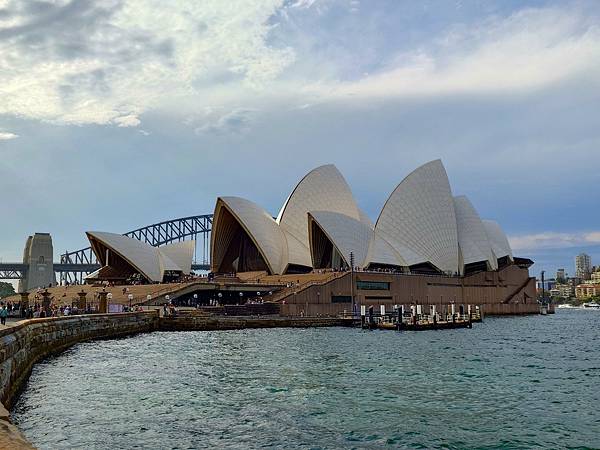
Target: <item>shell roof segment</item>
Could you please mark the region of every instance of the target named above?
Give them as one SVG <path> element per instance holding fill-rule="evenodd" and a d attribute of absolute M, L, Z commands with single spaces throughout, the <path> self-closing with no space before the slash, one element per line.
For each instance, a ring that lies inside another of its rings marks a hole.
<path fill-rule="evenodd" d="M 335 212 L 329 211 L 311 211 L 309 214 L 330 239 L 332 243 L 343 257 L 349 266 L 351 260 L 350 255 L 351 251 L 354 256 L 355 266 L 363 267 L 366 261 L 373 232 L 371 228 L 366 224 L 355 218 Z"/>
<path fill-rule="evenodd" d="M 277 222 L 285 233 L 294 236 L 305 249 L 302 255 L 298 250 L 290 254 L 290 263 L 297 263 L 295 260 L 310 261 L 309 240 L 307 222 L 307 213 L 313 211 L 328 211 L 345 215 L 360 221 L 362 216 L 346 181 L 342 175 L 334 165 L 329 164 L 318 167 L 310 172 L 299 182 L 282 207 L 277 218 Z"/>
<path fill-rule="evenodd" d="M 512 250 L 506 235 L 498 223 L 491 220 L 482 220 L 484 226 L 493 252 L 497 259 L 507 256 L 511 259 L 513 258 Z"/>
<path fill-rule="evenodd" d="M 409 265 L 430 262 L 442 271 L 458 272 L 459 264 L 457 227 L 453 199 L 446 171 L 439 159 L 425 164 L 412 172 L 396 187 L 385 204 L 376 223 L 375 232 L 380 234 L 387 242 L 399 252 Z"/>
<path fill-rule="evenodd" d="M 286 239 L 281 229 L 273 218 L 262 208 L 256 204 L 248 200 L 238 197 L 218 197 L 216 212 L 220 202 L 231 212 L 253 241 L 256 246 L 261 253 L 266 263 L 269 267 L 272 273 L 283 273 L 288 263 L 288 255 Z"/>
<path fill-rule="evenodd" d="M 195 241 L 188 241 L 171 244 L 161 247 L 155 247 L 133 238 L 115 233 L 91 231 L 86 233 L 95 251 L 94 240 L 104 247 L 117 254 L 126 261 L 150 281 L 159 282 L 163 280 L 164 272 L 168 270 L 180 271 L 186 274 L 190 274 Z M 97 259 L 106 266 L 106 255 L 96 253 Z"/>
<path fill-rule="evenodd" d="M 464 265 L 477 262 L 487 261 L 490 269 L 493 270 L 497 269 L 497 262 L 492 252 L 492 248 L 486 233 L 484 225 L 479 215 L 469 200 L 466 196 L 456 196 L 454 200 L 457 224 L 458 237 L 458 241 Z"/>

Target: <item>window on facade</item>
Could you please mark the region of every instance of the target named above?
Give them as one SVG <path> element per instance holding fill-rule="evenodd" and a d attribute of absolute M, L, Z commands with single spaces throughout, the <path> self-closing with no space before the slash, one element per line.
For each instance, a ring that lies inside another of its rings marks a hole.
<path fill-rule="evenodd" d="M 338 296 L 332 295 L 331 299 L 332 303 L 350 303 L 353 301 L 352 300 L 351 296 Z"/>
<path fill-rule="evenodd" d="M 390 283 L 388 282 L 370 281 L 357 281 L 357 289 L 362 290 L 389 290 L 390 288 Z"/>

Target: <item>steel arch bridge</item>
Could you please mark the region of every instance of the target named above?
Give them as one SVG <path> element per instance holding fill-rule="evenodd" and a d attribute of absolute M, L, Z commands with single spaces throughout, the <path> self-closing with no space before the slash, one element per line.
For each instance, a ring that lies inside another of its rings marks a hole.
<path fill-rule="evenodd" d="M 175 242 L 187 240 L 196 240 L 193 269 L 198 270 L 208 270 L 210 266 L 209 258 L 210 254 L 210 235 L 212 227 L 212 213 L 169 220 L 147 226 L 126 233 L 123 235 L 134 238 L 154 246 L 160 246 Z M 85 266 L 100 266 L 90 246 L 79 250 L 62 254 L 60 258 L 60 265 L 68 269 L 70 265 Z M 82 282 L 84 277 L 91 272 L 66 270 L 59 272 L 60 282 Z"/>

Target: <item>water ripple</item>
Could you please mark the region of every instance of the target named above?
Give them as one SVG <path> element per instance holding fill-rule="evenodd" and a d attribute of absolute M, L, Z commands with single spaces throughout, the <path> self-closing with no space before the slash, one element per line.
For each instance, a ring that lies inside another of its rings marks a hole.
<path fill-rule="evenodd" d="M 600 353 L 597 348 L 600 313 L 581 311 L 561 311 L 553 316 L 488 319 L 471 330 L 414 333 L 378 332 L 344 329 L 288 329 L 155 333 L 119 340 L 84 343 L 35 367 L 26 390 L 14 410 L 13 418 L 32 442 L 42 449 L 81 448 L 107 449 L 124 448 L 264 448 L 322 449 L 337 448 L 389 448 L 499 449 L 600 447 L 600 412 Z"/>

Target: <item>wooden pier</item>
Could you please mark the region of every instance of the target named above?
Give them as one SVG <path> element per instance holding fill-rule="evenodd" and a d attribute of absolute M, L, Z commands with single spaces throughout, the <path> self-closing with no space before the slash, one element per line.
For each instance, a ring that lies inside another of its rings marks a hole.
<path fill-rule="evenodd" d="M 403 304 L 395 308 L 393 313 L 385 313 L 385 308 L 382 304 L 380 313 L 376 314 L 371 305 L 368 309 L 364 306 L 361 306 L 361 327 L 364 329 L 373 329 L 407 331 L 442 330 L 447 329 L 472 328 L 474 322 L 482 322 L 482 315 L 478 306 L 473 308 L 469 304 L 466 311 L 456 312 L 453 304 L 443 314 L 437 313 L 435 305 L 427 305 L 427 308 L 423 305 L 414 305 L 405 310 Z M 426 313 L 425 309 L 429 309 Z"/>

